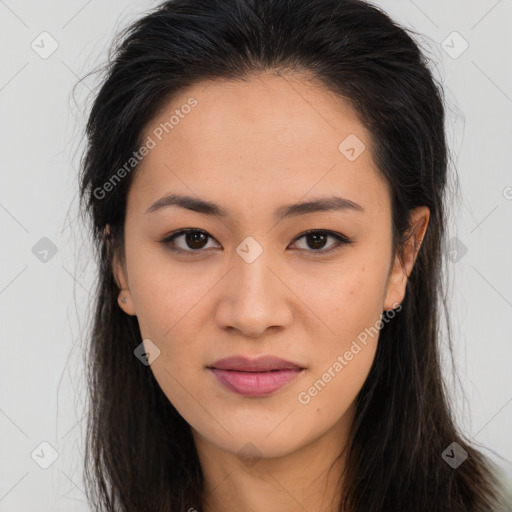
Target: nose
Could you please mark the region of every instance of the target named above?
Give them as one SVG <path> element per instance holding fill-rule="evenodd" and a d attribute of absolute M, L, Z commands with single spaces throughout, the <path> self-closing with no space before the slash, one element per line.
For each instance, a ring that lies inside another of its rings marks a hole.
<path fill-rule="evenodd" d="M 237 330 L 242 336 L 254 338 L 267 336 L 269 331 L 287 327 L 292 322 L 293 316 L 291 301 L 294 295 L 284 277 L 279 275 L 279 270 L 263 252 L 255 261 L 248 263 L 238 256 L 234 258 L 234 266 L 226 277 L 226 283 L 216 313 L 216 321 L 219 328 Z"/>

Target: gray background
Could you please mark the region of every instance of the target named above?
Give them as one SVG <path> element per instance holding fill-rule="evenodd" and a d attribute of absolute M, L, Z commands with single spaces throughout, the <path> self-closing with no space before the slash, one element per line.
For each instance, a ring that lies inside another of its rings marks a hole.
<path fill-rule="evenodd" d="M 0 211 L 2 242 L 0 273 L 0 383 L 0 512 L 87 511 L 82 476 L 85 382 L 81 373 L 81 353 L 95 269 L 84 231 L 76 217 L 76 181 L 87 96 L 97 80 L 91 76 L 76 89 L 76 104 L 70 93 L 77 80 L 105 60 L 113 34 L 159 2 L 82 0 L 45 2 L 0 0 L 0 117 L 2 121 Z M 449 277 L 453 290 L 450 308 L 453 318 L 456 359 L 466 401 L 459 387 L 452 392 L 460 428 L 512 476 L 512 395 L 510 322 L 512 309 L 512 239 L 510 225 L 512 214 L 511 131 L 512 117 L 511 43 L 512 2 L 475 0 L 429 1 L 396 0 L 376 2 L 400 23 L 427 36 L 420 41 L 435 61 L 435 74 L 443 80 L 448 102 L 447 132 L 462 191 L 462 203 L 454 203 L 449 230 L 452 246 Z M 52 449 L 59 456 L 46 470 L 40 466 L 51 462 Z"/>

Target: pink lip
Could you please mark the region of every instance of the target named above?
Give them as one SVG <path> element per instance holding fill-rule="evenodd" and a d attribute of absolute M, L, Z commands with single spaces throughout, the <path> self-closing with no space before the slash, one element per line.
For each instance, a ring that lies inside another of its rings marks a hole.
<path fill-rule="evenodd" d="M 252 360 L 241 356 L 237 356 L 219 360 L 208 367 L 219 381 L 223 385 L 232 391 L 245 396 L 250 397 L 266 396 L 278 390 L 297 377 L 304 368 L 292 362 L 288 361 L 272 356 L 263 356 Z"/>
<path fill-rule="evenodd" d="M 276 391 L 292 380 L 295 379 L 302 370 L 298 369 L 292 370 L 279 370 L 263 372 L 246 372 L 227 370 L 220 370 L 213 368 L 211 370 L 221 383 L 231 390 L 239 394 L 250 397 L 266 396 Z"/>

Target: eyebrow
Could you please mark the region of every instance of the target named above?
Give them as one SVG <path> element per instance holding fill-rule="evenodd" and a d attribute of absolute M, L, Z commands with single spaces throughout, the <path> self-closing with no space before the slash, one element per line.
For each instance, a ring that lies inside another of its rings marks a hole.
<path fill-rule="evenodd" d="M 279 221 L 286 218 L 318 212 L 327 211 L 343 211 L 347 210 L 363 212 L 364 208 L 360 205 L 346 198 L 338 196 L 320 198 L 310 201 L 285 205 L 277 208 L 274 214 L 275 219 Z M 146 210 L 146 214 L 152 213 L 168 207 L 176 206 L 204 214 L 213 216 L 228 217 L 229 213 L 226 209 L 212 202 L 200 199 L 189 195 L 173 194 L 169 194 L 159 199 L 155 202 Z"/>

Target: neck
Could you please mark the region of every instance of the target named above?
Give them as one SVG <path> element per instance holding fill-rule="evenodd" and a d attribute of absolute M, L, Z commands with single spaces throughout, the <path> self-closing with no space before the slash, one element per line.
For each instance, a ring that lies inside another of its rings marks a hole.
<path fill-rule="evenodd" d="M 254 512 L 302 511 L 315 512 L 338 512 L 342 495 L 343 475 L 345 464 L 345 450 L 348 430 L 337 424 L 321 437 L 293 452 L 282 456 L 244 460 L 235 453 L 230 452 L 208 442 L 195 431 L 194 435 L 204 477 L 205 487 L 202 506 L 204 512 L 236 512 L 243 510 Z"/>

